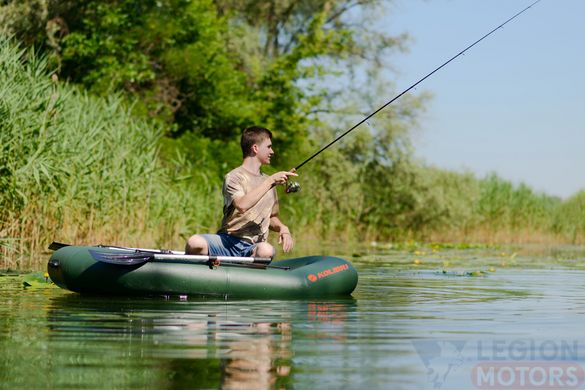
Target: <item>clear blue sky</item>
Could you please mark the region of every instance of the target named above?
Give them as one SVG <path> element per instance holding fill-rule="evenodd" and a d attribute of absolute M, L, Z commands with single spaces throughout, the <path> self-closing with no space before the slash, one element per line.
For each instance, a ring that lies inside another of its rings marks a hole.
<path fill-rule="evenodd" d="M 585 186 L 585 0 L 543 0 L 535 6 L 476 46 L 420 85 L 415 92 L 427 91 L 435 95 L 428 105 L 428 112 L 420 119 L 421 129 L 413 136 L 417 156 L 432 165 L 453 170 L 468 170 L 481 177 L 490 172 L 496 172 L 502 177 L 517 183 L 524 182 L 536 190 L 567 198 Z M 392 64 L 399 73 L 391 75 L 401 91 L 529 4 L 532 0 L 394 0 L 384 24 L 394 33 L 408 32 L 412 38 L 408 53 L 393 55 Z"/>

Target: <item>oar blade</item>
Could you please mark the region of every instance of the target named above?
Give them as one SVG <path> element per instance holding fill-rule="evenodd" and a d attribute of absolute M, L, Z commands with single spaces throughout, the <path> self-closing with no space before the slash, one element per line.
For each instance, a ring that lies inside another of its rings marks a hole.
<path fill-rule="evenodd" d="M 55 251 L 64 247 L 71 246 L 68 244 L 66 244 L 53 241 L 49 246 L 48 249 L 51 250 Z"/>
<path fill-rule="evenodd" d="M 89 249 L 89 251 L 93 258 L 98 261 L 111 264 L 132 266 L 137 265 L 143 264 L 150 261 L 154 260 L 155 256 L 151 253 L 140 252 L 123 254 L 106 252 Z"/>

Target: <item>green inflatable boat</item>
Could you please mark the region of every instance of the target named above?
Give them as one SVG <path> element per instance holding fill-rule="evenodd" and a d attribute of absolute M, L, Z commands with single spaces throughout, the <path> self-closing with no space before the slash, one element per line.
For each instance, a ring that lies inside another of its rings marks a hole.
<path fill-rule="evenodd" d="M 357 285 L 358 275 L 351 263 L 341 258 L 325 256 L 313 256 L 290 259 L 270 263 L 270 259 L 200 256 L 192 256 L 179 252 L 134 248 L 124 248 L 108 246 L 75 246 L 53 243 L 50 248 L 56 250 L 48 261 L 48 272 L 52 281 L 62 288 L 84 294 L 137 295 L 148 296 L 165 295 L 209 296 L 226 298 L 286 299 L 291 298 L 349 296 Z"/>

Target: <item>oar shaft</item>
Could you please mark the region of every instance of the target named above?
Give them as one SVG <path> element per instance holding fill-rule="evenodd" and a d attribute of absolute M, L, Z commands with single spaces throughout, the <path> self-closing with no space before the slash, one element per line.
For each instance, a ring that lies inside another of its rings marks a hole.
<path fill-rule="evenodd" d="M 161 254 L 155 253 L 153 257 L 157 260 L 174 260 L 197 261 L 212 261 L 229 262 L 248 263 L 267 264 L 271 262 L 272 258 L 252 257 L 243 257 L 221 256 L 192 255 Z"/>
<path fill-rule="evenodd" d="M 154 249 L 142 248 L 126 247 L 108 246 L 104 246 L 102 247 L 114 250 L 125 251 L 132 250 L 150 253 L 160 253 L 164 254 L 181 255 L 185 255 L 185 252 L 179 251 L 168 250 Z"/>
<path fill-rule="evenodd" d="M 119 247 L 111 246 L 102 246 L 101 248 L 123 252 L 119 254 L 112 254 L 90 249 L 90 253 L 98 260 L 103 261 L 117 263 L 116 258 L 121 263 L 132 263 L 130 259 L 141 259 L 134 263 L 134 264 L 150 260 L 156 260 L 169 261 L 178 260 L 195 262 L 200 263 L 205 263 L 210 261 L 256 264 L 266 265 L 271 263 L 272 258 L 258 257 L 215 256 L 203 255 L 187 255 L 183 252 L 175 251 L 164 251 L 152 249 Z M 52 250 L 57 250 L 71 245 L 54 242 L 48 248 Z"/>
<path fill-rule="evenodd" d="M 121 251 L 133 250 L 148 253 L 153 253 L 156 260 L 176 260 L 199 261 L 204 261 L 217 260 L 221 262 L 259 263 L 262 264 L 267 264 L 271 262 L 271 258 L 255 257 L 247 257 L 225 256 L 194 255 L 188 255 L 184 252 L 176 251 L 165 251 L 164 253 L 160 250 L 156 249 L 136 248 L 114 247 L 108 247 L 108 249 L 120 250 Z"/>

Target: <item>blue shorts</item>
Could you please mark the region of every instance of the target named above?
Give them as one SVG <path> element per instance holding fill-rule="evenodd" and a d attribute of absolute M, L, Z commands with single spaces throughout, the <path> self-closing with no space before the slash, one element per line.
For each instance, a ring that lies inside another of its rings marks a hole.
<path fill-rule="evenodd" d="M 240 238 L 228 235 L 223 233 L 217 234 L 200 234 L 207 241 L 208 247 L 208 254 L 214 256 L 227 256 L 250 257 L 253 253 L 256 245 Z"/>

